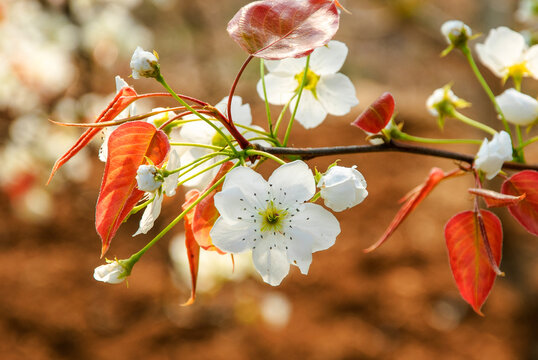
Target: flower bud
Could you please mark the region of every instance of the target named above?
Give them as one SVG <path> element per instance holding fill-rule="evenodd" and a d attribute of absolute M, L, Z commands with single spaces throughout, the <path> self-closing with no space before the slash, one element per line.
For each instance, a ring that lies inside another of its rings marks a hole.
<path fill-rule="evenodd" d="M 105 265 L 102 265 L 94 269 L 94 279 L 103 282 L 113 284 L 118 284 L 124 281 L 127 275 L 128 275 L 127 270 L 119 261 L 115 260 L 115 261 L 109 263 Z"/>
<path fill-rule="evenodd" d="M 339 212 L 356 205 L 360 203 L 367 197 L 368 193 L 366 189 L 367 184 L 362 174 L 356 170 L 356 165 L 350 168 L 338 166 L 333 166 L 322 176 L 317 185 L 320 189 L 320 195 L 324 200 L 325 205 L 334 211 Z"/>
<path fill-rule="evenodd" d="M 153 165 L 140 165 L 137 171 L 136 179 L 138 186 L 138 190 L 149 192 L 153 192 L 157 190 L 162 184 L 162 180 L 156 180 L 157 168 Z"/>
<path fill-rule="evenodd" d="M 535 122 L 538 117 L 538 101 L 534 98 L 528 95 L 522 93 L 512 88 L 506 90 L 500 95 L 496 97 L 496 100 L 507 121 L 517 125 L 527 126 Z"/>
<path fill-rule="evenodd" d="M 133 54 L 130 62 L 130 66 L 132 70 L 132 76 L 134 79 L 138 79 L 142 77 L 155 78 L 160 74 L 160 70 L 158 60 L 155 54 L 145 51 L 141 47 L 137 47 Z"/>
<path fill-rule="evenodd" d="M 485 173 L 487 179 L 489 180 L 495 177 L 500 171 L 504 162 L 512 160 L 512 145 L 510 135 L 504 131 L 499 132 L 501 133 L 496 133 L 491 141 L 485 138 L 477 154 L 474 164 L 474 168 Z"/>
<path fill-rule="evenodd" d="M 472 34 L 472 31 L 469 26 L 458 20 L 451 20 L 445 22 L 441 27 L 441 32 L 444 36 L 448 44 L 453 46 L 458 47 L 466 43 L 469 38 Z"/>

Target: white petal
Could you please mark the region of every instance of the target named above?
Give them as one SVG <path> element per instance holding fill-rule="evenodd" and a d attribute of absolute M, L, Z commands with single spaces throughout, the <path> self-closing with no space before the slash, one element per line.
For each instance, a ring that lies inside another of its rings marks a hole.
<path fill-rule="evenodd" d="M 524 39 L 522 35 L 506 27 L 500 27 L 491 30 L 484 44 L 478 44 L 476 48 L 480 59 L 483 63 L 487 67 L 498 76 L 504 76 L 506 68 L 519 63 L 523 61 L 523 53 L 527 47 Z"/>
<path fill-rule="evenodd" d="M 243 125 L 251 125 L 252 121 L 251 109 L 249 104 L 242 104 L 242 98 L 239 96 L 233 96 L 231 106 L 232 117 L 234 122 Z M 227 116 L 227 107 L 228 97 L 224 97 L 215 107 L 225 115 Z"/>
<path fill-rule="evenodd" d="M 297 213 L 293 219 L 292 227 L 310 234 L 312 237 L 312 252 L 324 250 L 332 246 L 335 242 L 337 236 L 340 232 L 340 226 L 338 221 L 333 214 L 319 205 L 310 203 L 305 203 L 303 208 Z"/>
<path fill-rule="evenodd" d="M 292 77 L 299 73 L 303 72 L 306 64 L 306 57 L 300 58 L 288 58 L 281 60 L 269 60 L 263 61 L 269 71 L 272 73 L 277 72 L 279 73 L 291 75 Z"/>
<path fill-rule="evenodd" d="M 254 244 L 252 240 L 255 234 L 252 227 L 240 225 L 249 225 L 247 224 L 238 224 L 237 222 L 231 223 L 226 221 L 222 216 L 217 219 L 210 232 L 210 236 L 214 245 L 221 250 L 232 253 L 240 253 L 248 249 L 252 248 L 253 244 Z"/>
<path fill-rule="evenodd" d="M 175 195 L 176 191 L 177 183 L 178 185 L 179 172 L 170 175 L 164 179 L 163 190 L 167 196 L 171 196 Z M 166 166 L 166 170 L 171 171 L 180 168 L 180 156 L 174 148 L 170 153 L 168 162 Z"/>
<path fill-rule="evenodd" d="M 336 74 L 340 70 L 348 54 L 348 47 L 342 42 L 332 40 L 326 46 L 322 46 L 314 50 L 311 56 L 309 66 L 312 71 L 318 75 Z"/>
<path fill-rule="evenodd" d="M 507 90 L 500 95 L 496 97 L 497 102 L 503 113 L 507 121 L 517 125 L 522 125 L 524 126 L 529 125 L 535 121 L 538 117 L 538 101 L 534 98 L 512 88 Z"/>
<path fill-rule="evenodd" d="M 212 140 L 216 133 L 214 129 L 204 121 L 200 120 L 201 121 L 190 122 L 183 125 L 180 132 L 180 136 L 187 142 L 197 143 L 204 144 L 211 144 Z"/>
<path fill-rule="evenodd" d="M 359 102 L 356 96 L 355 87 L 348 77 L 339 73 L 323 76 L 322 75 L 316 87 L 316 91 L 318 99 L 328 113 L 333 115 L 340 116 L 350 113 L 351 107 L 356 106 Z"/>
<path fill-rule="evenodd" d="M 260 202 L 250 194 L 246 194 L 238 187 L 229 187 L 215 194 L 214 201 L 215 205 L 221 216 L 229 223 L 237 223 L 239 227 L 244 221 L 252 222 L 251 218 L 254 219 L 258 219 L 259 217 L 258 213 L 260 208 L 265 208 L 264 204 Z M 268 194 L 260 194 L 264 196 Z M 250 216 L 254 214 L 254 218 Z M 264 197 L 265 200 L 268 197 Z"/>
<path fill-rule="evenodd" d="M 275 248 L 274 243 L 267 241 L 262 241 L 253 248 L 252 255 L 254 266 L 265 282 L 273 286 L 279 285 L 289 271 L 289 263 L 285 251 L 280 244 L 277 243 Z"/>
<path fill-rule="evenodd" d="M 222 189 L 223 191 L 230 188 L 239 188 L 246 196 L 253 197 L 257 197 L 267 193 L 268 189 L 267 181 L 257 172 L 247 167 L 241 166 L 234 169 L 227 174 Z"/>
<path fill-rule="evenodd" d="M 533 45 L 526 53 L 525 58 L 527 62 L 527 68 L 530 72 L 532 77 L 536 79 L 538 79 L 538 45 Z"/>
<path fill-rule="evenodd" d="M 312 198 L 315 193 L 315 180 L 311 170 L 306 163 L 300 160 L 297 160 L 292 162 L 282 165 L 274 171 L 268 180 L 274 196 L 284 204 L 292 204 L 297 202 L 301 203 Z"/>
<path fill-rule="evenodd" d="M 294 77 L 294 76 L 270 73 L 264 77 L 268 102 L 275 105 L 284 105 L 293 97 L 298 86 L 298 81 Z M 264 99 L 264 95 L 262 82 L 260 79 L 257 85 L 257 90 L 260 98 Z"/>
<path fill-rule="evenodd" d="M 146 208 L 140 221 L 139 229 L 137 231 L 133 236 L 141 234 L 146 234 L 153 226 L 155 221 L 158 217 L 160 215 L 163 196 L 162 194 L 156 194 L 154 199 Z"/>
<path fill-rule="evenodd" d="M 298 266 L 302 274 L 307 274 L 312 260 L 312 248 L 313 238 L 310 233 L 305 232 L 295 227 L 290 230 L 286 233 L 287 237 L 285 242 L 287 247 L 287 255 L 289 263 Z"/>
<path fill-rule="evenodd" d="M 307 90 L 303 90 L 302 94 L 296 115 L 296 120 L 306 129 L 314 128 L 321 124 L 326 117 L 327 116 L 327 112 L 320 102 L 315 98 L 312 91 Z M 290 112 L 294 113 L 293 110 L 297 101 L 297 98 L 295 98 L 291 101 L 290 108 Z"/>

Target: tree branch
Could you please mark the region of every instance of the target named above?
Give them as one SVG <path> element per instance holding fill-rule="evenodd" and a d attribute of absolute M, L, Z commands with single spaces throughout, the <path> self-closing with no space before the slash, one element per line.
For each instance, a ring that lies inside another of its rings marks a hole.
<path fill-rule="evenodd" d="M 329 147 L 309 148 L 270 147 L 257 145 L 256 149 L 275 155 L 293 155 L 302 157 L 304 159 L 310 159 L 323 156 L 366 153 L 387 152 L 399 152 L 438 157 L 465 162 L 471 165 L 474 160 L 474 156 L 466 154 L 426 147 L 401 143 L 391 140 L 390 142 L 379 145 L 358 145 Z M 502 168 L 516 170 L 524 170 L 529 169 L 538 171 L 538 165 L 509 162 L 505 162 Z"/>

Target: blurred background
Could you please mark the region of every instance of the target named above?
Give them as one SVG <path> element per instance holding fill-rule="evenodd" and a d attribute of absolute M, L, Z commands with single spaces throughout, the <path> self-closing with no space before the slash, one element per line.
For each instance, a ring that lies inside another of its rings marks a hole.
<path fill-rule="evenodd" d="M 483 310 L 485 318 L 477 316 L 459 295 L 451 274 L 443 238 L 443 226 L 453 214 L 472 208 L 472 199 L 465 190 L 473 185 L 469 176 L 442 183 L 381 248 L 366 256 L 361 250 L 376 241 L 399 208 L 397 200 L 422 181 L 434 165 L 449 170 L 456 166 L 452 161 L 394 153 L 341 156 L 343 166 L 356 164 L 368 182 L 369 197 L 359 207 L 337 214 L 343 230 L 334 247 L 315 255 L 308 277 L 301 275 L 296 267 L 277 289 L 263 283 L 252 270 L 249 257 L 238 257 L 234 274 L 228 258 L 203 254 L 198 299 L 192 307 L 180 307 L 190 294 L 181 225 L 169 234 L 136 265 L 127 285 L 110 286 L 93 280 L 93 269 L 100 264 L 100 241 L 94 229 L 94 210 L 104 165 L 97 159 L 98 139 L 61 169 L 49 187 L 44 186 L 53 162 L 75 142 L 82 130 L 53 126 L 47 119 L 68 122 L 93 121 L 114 95 L 116 74 L 127 80 L 139 92 L 162 91 L 155 81 L 130 79 L 129 59 L 136 46 L 159 51 L 162 72 L 175 90 L 217 104 L 225 95 L 246 55 L 226 34 L 226 23 L 247 0 L 0 0 L 0 358 L 7 360 L 30 359 L 326 359 L 538 359 L 538 247 L 536 239 L 520 228 L 504 209 L 495 211 L 503 221 L 505 236 L 502 267 L 507 276 L 498 279 Z M 449 119 L 442 134 L 424 106 L 426 98 L 436 89 L 452 82 L 456 95 L 474 104 L 464 113 L 499 129 L 499 121 L 461 54 L 455 52 L 442 59 L 439 55 L 446 45 L 438 29 L 445 20 L 461 19 L 472 27 L 474 33 L 485 33 L 501 24 L 531 34 L 538 21 L 515 0 L 339 0 L 352 14 L 343 14 L 336 38 L 348 44 L 349 55 L 342 71 L 354 82 L 360 103 L 347 117 L 328 117 L 320 127 L 305 132 L 298 124 L 291 137 L 294 146 L 324 146 L 366 143 L 364 133 L 348 124 L 385 90 L 395 96 L 398 118 L 412 135 L 438 137 L 483 137 L 481 133 Z M 176 216 L 183 201 L 183 193 L 165 200 L 163 212 L 148 236 L 131 237 L 138 227 L 138 216 L 121 226 L 107 255 L 124 259 L 139 249 Z M 265 126 L 264 107 L 255 90 L 260 71 L 255 61 L 245 73 L 236 93 L 252 106 L 255 124 Z M 502 82 L 480 67 L 496 94 L 502 93 Z M 146 101 L 137 105 L 140 112 L 174 103 Z M 534 97 L 538 92 L 537 81 L 525 80 L 522 89 Z M 322 158 L 308 162 L 323 171 L 335 158 Z M 448 149 L 475 154 L 477 146 L 444 146 Z M 538 147 L 530 146 L 527 159 L 538 163 Z M 498 190 L 501 181 L 495 178 L 490 187 Z"/>

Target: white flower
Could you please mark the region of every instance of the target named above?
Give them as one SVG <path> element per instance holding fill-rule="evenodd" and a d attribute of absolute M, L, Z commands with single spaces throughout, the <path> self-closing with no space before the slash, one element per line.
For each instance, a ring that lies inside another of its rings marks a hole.
<path fill-rule="evenodd" d="M 149 192 L 153 192 L 157 190 L 161 186 L 162 182 L 161 180 L 156 180 L 157 168 L 153 165 L 140 165 L 137 171 L 136 179 L 139 190 Z"/>
<path fill-rule="evenodd" d="M 340 232 L 340 226 L 335 216 L 319 205 L 307 202 L 315 193 L 315 180 L 308 166 L 303 161 L 294 161 L 277 168 L 266 182 L 260 174 L 247 167 L 238 167 L 227 174 L 221 191 L 215 195 L 215 205 L 220 214 L 210 233 L 214 245 L 225 252 L 238 253 L 251 249 L 254 266 L 265 282 L 275 286 L 279 284 L 288 273 L 290 264 L 298 266 L 301 272 L 307 275 L 313 252 L 327 249 L 334 244 L 336 237 Z"/>
<path fill-rule="evenodd" d="M 460 37 L 467 39 L 472 35 L 472 30 L 466 24 L 459 20 L 451 20 L 445 22 L 441 27 L 441 32 L 444 36 L 448 44 L 454 44 L 458 41 Z"/>
<path fill-rule="evenodd" d="M 156 220 L 160 214 L 162 205 L 163 198 L 163 194 L 157 191 L 153 193 L 147 193 L 145 198 L 147 199 L 153 195 L 153 200 L 145 209 L 139 224 L 139 229 L 132 235 L 133 237 L 140 234 L 146 234 L 153 227 Z"/>
<path fill-rule="evenodd" d="M 529 76 L 538 79 L 538 47 L 536 44 L 529 49 L 524 38 L 521 34 L 506 27 L 500 27 L 490 30 L 484 44 L 477 44 L 476 50 L 482 63 L 492 71 L 497 76 L 506 79 L 511 76 L 517 78 Z"/>
<path fill-rule="evenodd" d="M 333 166 L 322 176 L 317 185 L 321 189 L 320 194 L 324 201 L 325 205 L 334 211 L 339 212 L 359 204 L 367 197 L 368 193 L 366 189 L 367 184 L 362 174 L 356 170 L 356 166 L 350 167 Z"/>
<path fill-rule="evenodd" d="M 226 146 L 226 142 L 216 130 L 205 122 L 206 121 L 198 121 L 187 123 L 181 127 L 180 134 L 180 141 L 209 145 L 222 146 Z M 240 125 L 248 126 L 262 130 L 261 128 L 251 125 L 252 121 L 251 109 L 249 104 L 243 104 L 241 96 L 233 96 L 231 106 L 232 117 L 235 124 Z M 181 156 L 181 164 L 187 165 L 203 156 L 212 152 L 212 150 L 198 147 L 189 147 Z M 210 182 L 218 172 L 218 168 L 214 168 L 184 183 L 185 186 L 202 188 Z M 201 164 L 191 171 L 184 173 L 184 177 L 189 177 L 221 160 L 223 157 L 216 157 Z M 225 115 L 227 115 L 227 107 L 228 97 L 224 97 L 215 107 Z M 214 123 L 229 139 L 233 139 L 229 133 L 220 122 L 214 120 Z M 250 131 L 242 131 L 242 135 L 247 139 L 260 136 Z M 199 119 L 194 115 L 183 118 L 186 119 Z M 257 143 L 268 146 L 268 142 L 253 141 Z M 241 127 L 237 127 L 240 132 Z"/>
<path fill-rule="evenodd" d="M 477 154 L 474 164 L 475 169 L 483 171 L 486 175 L 486 178 L 489 180 L 496 176 L 500 171 L 504 162 L 512 160 L 512 146 L 511 139 L 508 133 L 504 131 L 495 134 L 490 142 L 485 138 Z"/>
<path fill-rule="evenodd" d="M 347 114 L 351 108 L 359 103 L 353 84 L 348 77 L 338 72 L 342 66 L 348 53 L 347 45 L 338 41 L 331 41 L 325 46 L 319 47 L 312 52 L 305 86 L 303 90 L 296 115 L 296 119 L 307 129 L 318 126 L 325 118 L 329 114 L 340 116 Z M 294 110 L 297 99 L 296 93 L 304 76 L 304 70 L 306 63 L 306 58 L 292 58 L 276 61 L 264 61 L 270 73 L 264 76 L 268 102 L 277 105 L 284 105 L 292 99 L 290 105 L 290 111 Z M 264 96 L 262 81 L 260 80 L 257 86 L 258 93 L 263 100 Z"/>
<path fill-rule="evenodd" d="M 142 77 L 156 77 L 159 73 L 159 66 L 157 57 L 153 53 L 146 51 L 144 51 L 141 47 L 137 47 L 133 54 L 130 62 L 130 66 L 132 70 L 132 76 L 134 79 L 138 79 Z"/>
<path fill-rule="evenodd" d="M 178 185 L 179 171 L 169 175 L 164 179 L 163 186 L 163 190 L 165 194 L 169 197 L 175 195 L 176 191 L 177 183 Z M 170 153 L 168 163 L 167 161 L 166 170 L 168 171 L 172 171 L 180 168 L 181 164 L 180 157 L 176 150 L 172 150 Z"/>
<path fill-rule="evenodd" d="M 512 88 L 506 90 L 500 95 L 496 97 L 496 100 L 507 121 L 517 125 L 525 126 L 534 123 L 538 117 L 538 101 L 534 98 L 528 95 L 522 93 Z"/>
<path fill-rule="evenodd" d="M 109 263 L 105 265 L 102 265 L 94 269 L 94 279 L 103 282 L 113 284 L 118 284 L 124 281 L 127 275 L 126 270 L 117 260 Z"/>
<path fill-rule="evenodd" d="M 450 111 L 456 108 L 460 108 L 468 106 L 468 103 L 456 96 L 449 86 L 444 86 L 446 87 L 436 89 L 428 98 L 426 102 L 426 106 L 429 112 L 433 116 L 445 116 L 450 115 Z"/>
<path fill-rule="evenodd" d="M 535 21 L 538 15 L 538 4 L 537 0 L 521 0 L 518 8 L 515 14 L 516 19 L 520 22 L 529 23 Z"/>

